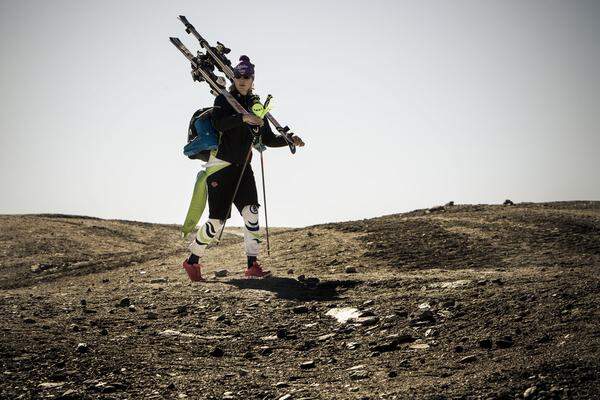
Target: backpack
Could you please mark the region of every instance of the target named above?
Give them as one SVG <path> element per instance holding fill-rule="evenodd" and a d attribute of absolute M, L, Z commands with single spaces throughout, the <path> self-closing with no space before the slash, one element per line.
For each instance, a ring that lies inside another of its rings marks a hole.
<path fill-rule="evenodd" d="M 208 107 L 197 110 L 192 116 L 188 128 L 187 144 L 184 147 L 183 152 L 189 159 L 198 159 L 207 162 L 209 158 L 211 150 L 218 148 L 220 133 L 212 126 L 211 117 L 213 107 Z"/>

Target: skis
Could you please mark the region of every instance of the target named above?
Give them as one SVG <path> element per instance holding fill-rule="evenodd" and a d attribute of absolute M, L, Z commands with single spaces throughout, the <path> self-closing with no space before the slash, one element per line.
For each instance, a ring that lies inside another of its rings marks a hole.
<path fill-rule="evenodd" d="M 214 66 L 207 57 L 199 52 L 198 56 L 194 56 L 178 38 L 170 37 L 171 43 L 191 62 L 193 70 L 192 74 L 195 80 L 205 81 L 209 84 L 212 93 L 216 96 L 220 94 L 224 95 L 229 104 L 234 108 L 234 110 L 242 114 L 251 114 L 226 90 L 224 80 L 222 77 L 218 77 L 212 72 Z"/>
<path fill-rule="evenodd" d="M 192 34 L 199 42 L 202 48 L 204 48 L 208 57 L 212 58 L 214 67 L 215 65 L 219 71 L 226 75 L 232 83 L 234 78 L 234 73 L 231 67 L 231 63 L 226 56 L 230 51 L 230 49 L 226 48 L 222 43 L 218 42 L 216 47 L 211 47 L 207 40 L 203 38 L 185 16 L 179 16 L 179 20 L 185 25 L 187 34 Z M 295 146 L 291 138 L 293 134 L 288 126 L 282 127 L 280 123 L 275 118 L 271 113 L 266 113 L 266 117 L 286 140 L 292 154 L 295 154 L 296 150 Z"/>

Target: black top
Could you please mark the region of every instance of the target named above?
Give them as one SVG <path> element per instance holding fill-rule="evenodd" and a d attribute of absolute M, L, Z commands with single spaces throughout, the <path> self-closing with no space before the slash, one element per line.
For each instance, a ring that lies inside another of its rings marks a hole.
<path fill-rule="evenodd" d="M 221 134 L 221 137 L 216 157 L 222 160 L 235 164 L 243 164 L 245 157 L 252 142 L 252 126 L 243 122 L 242 115 L 234 110 L 223 95 L 219 94 L 215 99 L 214 106 L 211 117 L 213 125 Z M 284 137 L 274 134 L 267 119 L 259 131 L 263 145 L 270 147 L 285 147 L 287 143 Z M 252 104 L 251 95 L 242 95 L 235 89 L 232 94 L 235 98 L 245 109 L 250 111 Z"/>

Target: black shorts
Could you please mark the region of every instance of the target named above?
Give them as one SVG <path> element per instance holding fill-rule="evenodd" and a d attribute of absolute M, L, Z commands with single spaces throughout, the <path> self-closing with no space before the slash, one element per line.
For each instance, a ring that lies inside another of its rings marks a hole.
<path fill-rule="evenodd" d="M 209 218 L 223 220 L 228 219 L 231 215 L 227 215 L 230 206 L 237 182 L 240 176 L 243 166 L 232 164 L 210 175 L 207 180 L 208 192 Z M 258 205 L 258 199 L 256 185 L 253 172 L 249 163 L 245 170 L 233 203 L 240 212 L 247 205 Z"/>

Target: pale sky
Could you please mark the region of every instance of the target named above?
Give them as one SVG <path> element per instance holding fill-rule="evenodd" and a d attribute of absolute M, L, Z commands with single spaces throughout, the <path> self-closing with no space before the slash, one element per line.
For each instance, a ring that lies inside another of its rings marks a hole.
<path fill-rule="evenodd" d="M 187 60 L 169 43 L 169 36 L 179 37 L 193 52 L 200 47 L 176 18 L 183 13 L 212 44 L 219 40 L 232 49 L 231 61 L 246 53 L 256 66 L 256 93 L 274 95 L 274 115 L 308 142 L 293 157 L 285 147 L 265 152 L 269 221 L 274 226 L 302 226 L 325 222 L 368 218 L 446 203 L 498 203 L 509 197 L 514 201 L 600 200 L 600 1 L 259 1 L 0 1 L 0 213 L 62 213 L 166 223 L 182 223 L 200 163 L 182 156 L 190 114 L 214 101 L 205 84 L 192 83 Z M 253 166 L 261 194 L 259 157 L 254 157 Z M 229 223 L 239 225 L 242 219 L 236 216 Z"/>

